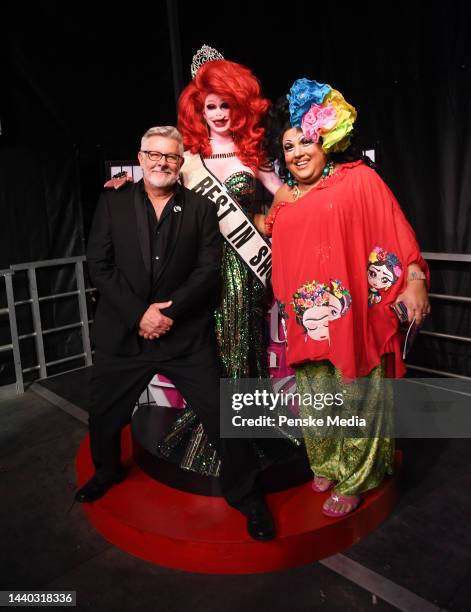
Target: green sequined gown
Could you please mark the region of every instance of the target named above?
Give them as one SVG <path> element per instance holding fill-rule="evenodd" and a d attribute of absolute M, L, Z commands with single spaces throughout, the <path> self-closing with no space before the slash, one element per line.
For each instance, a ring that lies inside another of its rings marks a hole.
<path fill-rule="evenodd" d="M 222 293 L 220 305 L 215 314 L 215 325 L 220 357 L 223 365 L 223 376 L 230 378 L 267 378 L 269 375 L 267 353 L 267 340 L 264 336 L 265 325 L 266 297 L 265 288 L 253 275 L 244 263 L 224 241 L 222 261 Z M 193 410 L 187 407 L 158 446 L 159 452 L 166 456 L 170 455 L 179 444 L 186 444 L 186 449 L 180 467 L 206 475 L 218 476 L 220 468 L 220 462 Z M 248 171 L 239 171 L 229 176 L 224 183 L 227 189 L 249 216 L 252 216 L 256 185 L 256 178 Z"/>

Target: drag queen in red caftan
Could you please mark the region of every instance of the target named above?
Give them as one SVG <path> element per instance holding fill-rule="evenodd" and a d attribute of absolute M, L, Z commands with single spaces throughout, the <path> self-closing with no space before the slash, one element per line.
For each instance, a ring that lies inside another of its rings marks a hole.
<path fill-rule="evenodd" d="M 391 416 L 392 393 L 388 384 L 373 384 L 391 373 L 397 377 L 404 375 L 397 318 L 390 305 L 400 301 L 406 304 L 411 321 L 414 316 L 419 324 L 430 309 L 426 287 L 428 272 L 413 231 L 391 191 L 375 171 L 358 158 L 346 161 L 356 111 L 339 92 L 324 84 L 302 78 L 294 83 L 289 96 L 290 121 L 282 131 L 280 140 L 288 181 L 276 194 L 271 214 L 267 217 L 267 231 L 272 234 L 273 264 L 273 289 L 286 323 L 288 364 L 295 368 L 299 393 L 342 393 L 341 417 L 359 412 L 370 415 L 367 437 L 343 437 L 332 431 L 323 438 L 310 426 L 302 428 L 314 477 L 313 489 L 320 492 L 333 489 L 322 509 L 326 515 L 336 517 L 345 515 L 357 507 L 364 492 L 378 486 L 393 469 L 394 441 L 384 436 L 386 420 Z M 312 407 L 300 405 L 301 416 L 320 415 Z"/>

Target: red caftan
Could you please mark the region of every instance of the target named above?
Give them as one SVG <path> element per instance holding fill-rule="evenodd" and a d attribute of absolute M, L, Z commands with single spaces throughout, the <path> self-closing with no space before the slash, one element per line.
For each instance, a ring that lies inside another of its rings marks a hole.
<path fill-rule="evenodd" d="M 406 372 L 401 355 L 397 318 L 390 306 L 405 288 L 408 264 L 416 261 L 428 275 L 428 266 L 421 256 L 415 235 L 392 192 L 375 171 L 360 161 L 339 165 L 334 174 L 326 178 L 296 201 L 279 204 L 267 220 L 268 227 L 272 227 L 273 273 L 273 291 L 286 317 L 288 363 L 293 366 L 308 361 L 328 359 L 348 378 L 365 376 L 380 363 L 381 356 L 386 353 L 395 353 L 395 376 L 402 376 Z"/>

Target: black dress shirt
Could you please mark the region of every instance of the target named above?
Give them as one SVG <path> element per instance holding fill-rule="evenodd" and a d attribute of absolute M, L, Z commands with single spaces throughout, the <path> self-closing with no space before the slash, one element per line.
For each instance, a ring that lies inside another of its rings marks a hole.
<path fill-rule="evenodd" d="M 152 281 L 152 298 L 155 299 L 156 289 L 156 282 L 169 251 L 170 243 L 171 238 L 175 236 L 175 230 L 178 218 L 178 215 L 182 214 L 182 205 L 178 203 L 179 199 L 179 191 L 177 187 L 177 190 L 166 204 L 161 214 L 160 219 L 158 219 L 152 204 L 146 192 L 144 190 L 144 201 L 146 206 L 149 231 L 151 259 Z"/>

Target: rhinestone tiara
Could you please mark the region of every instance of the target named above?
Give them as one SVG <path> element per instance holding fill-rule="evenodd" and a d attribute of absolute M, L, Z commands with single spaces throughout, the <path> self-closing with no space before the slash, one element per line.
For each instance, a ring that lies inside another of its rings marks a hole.
<path fill-rule="evenodd" d="M 224 56 L 220 52 L 213 48 L 207 45 L 203 45 L 194 55 L 192 59 L 191 68 L 191 72 L 192 78 L 194 78 L 199 68 L 205 63 L 216 60 L 224 60 Z"/>

